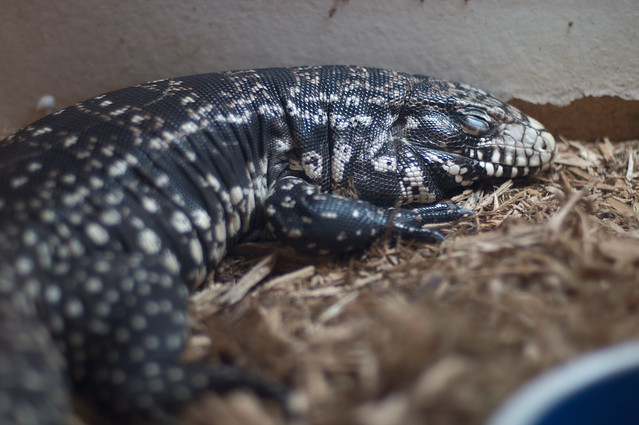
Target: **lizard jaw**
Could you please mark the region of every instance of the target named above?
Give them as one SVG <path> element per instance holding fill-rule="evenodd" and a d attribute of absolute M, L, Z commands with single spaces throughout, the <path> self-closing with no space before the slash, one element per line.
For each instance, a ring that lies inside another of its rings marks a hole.
<path fill-rule="evenodd" d="M 456 152 L 437 149 L 420 150 L 422 157 L 431 163 L 438 163 L 443 171 L 443 176 L 447 176 L 448 183 L 444 186 L 467 186 L 482 178 L 511 178 L 525 176 L 549 168 L 555 155 L 557 147 L 554 137 L 538 122 L 531 118 L 527 117 L 528 122 L 518 122 L 504 123 L 494 135 L 482 139 L 472 146 L 468 145 Z"/>
<path fill-rule="evenodd" d="M 545 170 L 549 167 L 555 155 L 557 147 L 554 137 L 537 121 L 532 118 L 528 118 L 528 123 L 515 122 L 502 125 L 495 135 L 488 139 L 481 139 L 477 146 L 468 148 L 464 155 L 475 161 L 477 166 L 481 167 L 484 171 L 486 176 L 497 177 L 507 176 L 512 177 L 527 175 L 538 170 Z"/>

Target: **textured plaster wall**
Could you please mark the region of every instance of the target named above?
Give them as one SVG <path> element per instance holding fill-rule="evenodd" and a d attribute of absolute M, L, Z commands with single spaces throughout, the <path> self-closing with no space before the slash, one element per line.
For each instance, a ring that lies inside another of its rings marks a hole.
<path fill-rule="evenodd" d="M 639 101 L 639 2 L 635 0 L 565 0 L 559 3 L 551 0 L 422 0 L 196 0 L 162 1 L 33 0 L 29 1 L 7 0 L 0 5 L 0 128 L 16 128 L 42 115 L 34 109 L 41 95 L 52 94 L 59 108 L 101 92 L 157 78 L 230 69 L 305 64 L 344 63 L 386 67 L 468 82 L 507 99 L 516 98 L 532 103 L 562 105 L 585 96 L 606 96 Z"/>

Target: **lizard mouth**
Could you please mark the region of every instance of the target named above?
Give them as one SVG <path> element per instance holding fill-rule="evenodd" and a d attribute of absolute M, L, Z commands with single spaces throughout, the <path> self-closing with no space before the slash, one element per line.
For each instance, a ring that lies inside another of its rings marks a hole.
<path fill-rule="evenodd" d="M 527 122 L 518 122 L 504 123 L 490 136 L 480 138 L 476 142 L 451 151 L 431 151 L 431 156 L 437 157 L 445 173 L 454 180 L 453 185 L 466 186 L 483 177 L 506 178 L 511 178 L 529 175 L 548 168 L 553 160 L 557 148 L 555 138 L 538 122 L 530 117 Z"/>
<path fill-rule="evenodd" d="M 555 155 L 557 146 L 554 137 L 537 121 L 528 117 L 529 123 L 512 123 L 504 124 L 493 136 L 480 139 L 476 145 L 466 147 L 461 154 L 472 162 L 474 170 L 486 176 L 495 177 L 514 177 L 527 175 L 549 167 Z M 461 176 L 459 167 L 449 166 L 446 171 L 453 176 Z"/>

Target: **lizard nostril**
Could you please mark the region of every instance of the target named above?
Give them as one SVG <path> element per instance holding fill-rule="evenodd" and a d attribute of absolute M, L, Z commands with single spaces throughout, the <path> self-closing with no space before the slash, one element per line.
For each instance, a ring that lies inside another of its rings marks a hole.
<path fill-rule="evenodd" d="M 545 143 L 544 147 L 548 150 L 552 152 L 554 156 L 554 154 L 556 150 L 556 143 L 554 138 L 549 132 L 545 131 L 544 133 L 543 131 L 542 136 L 541 136 Z"/>

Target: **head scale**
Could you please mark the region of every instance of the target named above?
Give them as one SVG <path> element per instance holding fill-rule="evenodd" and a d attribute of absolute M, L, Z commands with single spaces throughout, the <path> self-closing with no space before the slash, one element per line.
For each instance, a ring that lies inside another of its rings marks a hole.
<path fill-rule="evenodd" d="M 392 132 L 394 137 L 404 142 L 430 162 L 439 162 L 457 185 L 469 184 L 481 177 L 514 177 L 530 174 L 548 167 L 557 151 L 554 138 L 539 122 L 484 92 L 466 85 L 438 80 L 425 79 L 417 83 L 414 91 L 395 121 Z"/>

